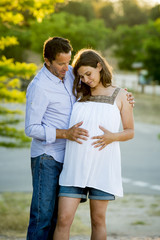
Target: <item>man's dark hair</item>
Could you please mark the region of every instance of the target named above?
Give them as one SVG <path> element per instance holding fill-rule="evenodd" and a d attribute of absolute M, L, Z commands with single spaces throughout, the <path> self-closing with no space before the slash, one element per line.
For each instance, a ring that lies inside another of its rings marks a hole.
<path fill-rule="evenodd" d="M 64 38 L 58 37 L 53 37 L 48 39 L 44 42 L 43 51 L 43 57 L 48 59 L 51 62 L 56 59 L 56 55 L 62 53 L 70 53 L 68 52 L 72 51 L 72 47 L 69 40 Z"/>

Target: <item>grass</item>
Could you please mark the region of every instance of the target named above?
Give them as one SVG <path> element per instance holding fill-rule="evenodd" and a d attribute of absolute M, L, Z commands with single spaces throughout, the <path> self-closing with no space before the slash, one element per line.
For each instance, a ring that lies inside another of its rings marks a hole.
<path fill-rule="evenodd" d="M 153 204 L 152 203 L 150 207 L 152 208 L 156 208 L 160 206 L 159 205 L 158 203 L 154 203 Z"/>
<path fill-rule="evenodd" d="M 151 210 L 147 213 L 151 216 L 155 216 L 160 217 L 160 210 Z"/>
<path fill-rule="evenodd" d="M 31 193 L 2 193 L 4 194 L 0 194 L 0 235 L 15 236 L 24 236 L 26 233 L 26 231 L 29 219 L 29 209 L 31 197 Z"/>
<path fill-rule="evenodd" d="M 19 238 L 20 237 L 25 237 L 28 225 L 29 220 L 29 216 L 31 197 L 31 193 L 1 193 L 0 196 L 0 236 L 15 237 Z M 84 234 L 82 235 L 88 235 L 90 232 L 90 228 L 82 223 L 81 219 L 77 214 L 72 225 L 71 231 L 72 235 L 76 235 L 82 233 Z"/>
<path fill-rule="evenodd" d="M 145 225 L 147 224 L 143 221 L 136 221 L 131 224 L 133 225 Z"/>

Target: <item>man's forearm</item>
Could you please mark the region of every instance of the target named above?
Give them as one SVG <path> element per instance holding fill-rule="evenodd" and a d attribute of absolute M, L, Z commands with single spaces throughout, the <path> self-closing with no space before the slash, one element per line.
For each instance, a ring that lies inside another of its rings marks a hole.
<path fill-rule="evenodd" d="M 35 125 L 26 126 L 25 128 L 25 132 L 27 136 L 33 138 L 38 139 L 42 141 L 45 141 L 46 140 L 46 136 L 44 127 L 43 126 L 38 124 L 33 124 Z"/>
<path fill-rule="evenodd" d="M 54 143 L 56 140 L 56 129 L 53 127 L 44 126 L 39 124 L 32 124 L 34 125 L 26 126 L 25 127 L 25 131 L 26 135 L 35 139 L 39 139 L 37 140 L 43 141 L 49 144 Z"/>

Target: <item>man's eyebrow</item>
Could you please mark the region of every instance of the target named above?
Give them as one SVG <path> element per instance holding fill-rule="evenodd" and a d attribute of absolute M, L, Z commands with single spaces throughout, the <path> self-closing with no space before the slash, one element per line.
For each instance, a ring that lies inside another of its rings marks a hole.
<path fill-rule="evenodd" d="M 65 64 L 66 62 L 59 62 L 57 61 L 58 64 Z M 71 59 L 67 62 L 67 63 L 70 63 Z"/>

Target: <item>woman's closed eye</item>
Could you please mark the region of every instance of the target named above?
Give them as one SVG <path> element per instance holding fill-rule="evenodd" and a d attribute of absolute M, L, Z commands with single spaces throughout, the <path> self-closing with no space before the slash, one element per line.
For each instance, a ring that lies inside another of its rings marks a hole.
<path fill-rule="evenodd" d="M 90 73 L 86 73 L 86 76 L 90 76 L 92 74 Z"/>

